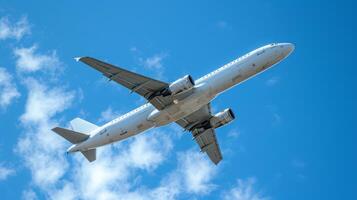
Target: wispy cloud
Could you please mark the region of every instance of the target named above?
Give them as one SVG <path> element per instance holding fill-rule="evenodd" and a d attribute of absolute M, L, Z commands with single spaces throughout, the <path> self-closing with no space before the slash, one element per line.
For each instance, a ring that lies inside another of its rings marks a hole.
<path fill-rule="evenodd" d="M 259 191 L 258 193 L 254 187 L 255 182 L 256 182 L 255 178 L 249 178 L 245 180 L 241 179 L 239 179 L 237 180 L 237 184 L 227 192 L 223 195 L 223 199 L 228 200 L 268 200 L 271 198 L 262 195 Z"/>
<path fill-rule="evenodd" d="M 7 167 L 3 166 L 3 164 L 0 164 L 0 181 L 6 180 L 7 178 L 15 173 L 15 170 Z"/>
<path fill-rule="evenodd" d="M 56 54 L 56 51 L 53 51 L 47 54 L 38 53 L 37 51 L 38 47 L 37 45 L 33 45 L 33 46 L 26 48 L 18 48 L 14 49 L 14 53 L 17 59 L 16 62 L 16 66 L 18 71 L 21 72 L 35 72 L 41 70 L 53 71 L 57 69 L 61 64 Z"/>
<path fill-rule="evenodd" d="M 171 138 L 163 133 L 158 132 L 152 131 L 155 132 L 149 136 L 148 134 L 139 136 L 135 138 L 128 151 L 128 156 L 130 159 L 132 165 L 138 168 L 149 170 L 156 167 L 157 165 L 161 163 L 165 160 L 164 156 L 172 149 L 172 145 Z M 154 138 L 157 137 L 158 139 Z"/>
<path fill-rule="evenodd" d="M 136 52 L 138 51 L 138 48 L 134 46 L 133 45 L 130 49 L 130 51 L 135 53 Z"/>
<path fill-rule="evenodd" d="M 218 27 L 220 29 L 231 29 L 232 27 L 227 21 L 223 20 L 220 20 L 216 22 L 216 27 Z"/>
<path fill-rule="evenodd" d="M 306 167 L 306 163 L 302 160 L 298 159 L 294 159 L 291 161 L 291 165 L 295 168 L 297 168 L 301 169 Z"/>
<path fill-rule="evenodd" d="M 107 109 L 101 112 L 100 117 L 98 120 L 99 123 L 107 122 L 112 120 L 119 116 L 120 116 L 121 113 L 117 111 L 115 111 L 111 108 L 113 107 L 108 107 Z"/>
<path fill-rule="evenodd" d="M 15 151 L 24 159 L 24 163 L 30 170 L 35 184 L 43 188 L 51 187 L 54 184 L 64 175 L 68 166 L 61 150 L 66 149 L 65 142 L 50 130 L 58 123 L 53 118 L 56 114 L 61 112 L 70 106 L 74 96 L 73 92 L 60 88 L 50 88 L 36 80 L 30 78 L 25 82 L 28 90 L 28 96 L 26 102 L 25 111 L 21 117 L 21 122 L 24 129 L 24 135 L 20 137 Z"/>
<path fill-rule="evenodd" d="M 273 123 L 276 125 L 281 123 L 281 116 L 277 113 L 273 113 Z"/>
<path fill-rule="evenodd" d="M 181 174 L 184 178 L 184 184 L 186 191 L 190 193 L 201 194 L 206 194 L 214 189 L 214 185 L 210 183 L 212 179 L 215 175 L 218 169 L 212 164 L 208 160 L 205 155 L 197 151 L 192 150 L 181 154 L 179 154 L 179 159 L 180 167 L 179 169 Z"/>
<path fill-rule="evenodd" d="M 73 188 L 80 196 L 80 198 L 89 199 L 128 199 L 128 197 L 136 197 L 139 199 L 146 199 L 151 191 L 150 189 L 145 192 L 135 189 L 134 180 L 139 174 L 140 170 L 149 171 L 156 169 L 158 165 L 162 163 L 171 149 L 171 141 L 163 133 L 157 132 L 151 132 L 151 135 L 143 135 L 133 138 L 129 144 L 119 143 L 109 148 L 102 148 L 98 149 L 98 160 L 90 164 L 81 156 L 77 158 L 73 166 L 76 172 L 72 178 L 78 182 Z"/>
<path fill-rule="evenodd" d="M 146 56 L 142 55 L 143 53 L 136 47 L 134 46 L 130 48 L 130 49 L 136 61 L 138 61 L 138 64 L 145 68 L 146 69 L 155 73 L 157 77 L 158 78 L 162 78 L 164 71 L 165 68 L 163 63 L 164 59 L 169 55 L 166 53 L 157 53 L 151 56 Z"/>
<path fill-rule="evenodd" d="M 49 88 L 44 84 L 40 83 L 37 79 L 29 78 L 24 81 L 28 90 L 28 97 L 26 103 L 25 109 L 25 113 L 21 116 L 21 120 L 23 124 L 35 124 L 35 125 L 48 122 L 48 120 L 56 114 L 64 110 L 71 105 L 71 103 L 74 97 L 74 91 L 66 91 L 65 88 L 59 87 Z"/>
<path fill-rule="evenodd" d="M 144 66 L 145 67 L 152 70 L 157 70 L 162 69 L 163 65 L 162 63 L 163 59 L 167 56 L 164 54 L 156 54 L 150 57 L 145 58 L 141 58 L 141 61 Z"/>
<path fill-rule="evenodd" d="M 12 101 L 21 96 L 17 88 L 15 83 L 13 82 L 13 78 L 11 74 L 4 68 L 1 68 L 0 66 L 0 106 L 1 108 L 5 108 L 9 105 L 10 105 Z"/>
<path fill-rule="evenodd" d="M 25 34 L 29 34 L 30 32 L 30 27 L 27 18 L 25 17 L 19 18 L 21 19 L 16 22 L 11 22 L 8 17 L 2 17 L 0 20 L 0 40 L 11 39 L 16 39 L 18 40 L 22 38 Z"/>
<path fill-rule="evenodd" d="M 24 190 L 22 193 L 22 199 L 25 200 L 37 200 L 38 198 L 36 194 L 33 190 L 29 189 L 31 190 Z"/>
<path fill-rule="evenodd" d="M 304 160 L 298 159 L 292 159 L 291 162 L 291 166 L 292 166 L 295 173 L 294 175 L 297 180 L 302 181 L 306 179 L 307 177 L 305 172 L 306 166 L 307 168 L 307 164 Z"/>
<path fill-rule="evenodd" d="M 277 125 L 281 124 L 283 120 L 281 115 L 278 111 L 278 107 L 275 105 L 267 105 L 266 107 L 269 111 L 271 113 L 272 119 L 272 125 L 276 126 Z"/>
<path fill-rule="evenodd" d="M 270 78 L 265 82 L 266 85 L 270 87 L 274 86 L 279 82 L 279 78 L 275 76 Z"/>
<path fill-rule="evenodd" d="M 232 129 L 228 132 L 227 136 L 234 139 L 237 139 L 240 135 L 241 134 L 239 130 L 237 129 Z"/>

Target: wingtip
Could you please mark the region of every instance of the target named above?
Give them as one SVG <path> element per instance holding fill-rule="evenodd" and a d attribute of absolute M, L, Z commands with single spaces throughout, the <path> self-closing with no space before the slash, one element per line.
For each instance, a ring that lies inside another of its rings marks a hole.
<path fill-rule="evenodd" d="M 77 62 L 78 62 L 84 57 L 76 57 L 73 59 Z"/>

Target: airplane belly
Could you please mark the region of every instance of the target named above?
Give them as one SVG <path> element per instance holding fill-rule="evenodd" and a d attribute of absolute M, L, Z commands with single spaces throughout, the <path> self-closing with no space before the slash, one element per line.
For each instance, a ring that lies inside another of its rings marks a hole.
<path fill-rule="evenodd" d="M 210 85 L 206 84 L 202 84 L 196 86 L 193 93 L 189 96 L 181 100 L 176 99 L 174 104 L 169 106 L 163 110 L 155 110 L 148 115 L 147 120 L 153 122 L 156 127 L 162 126 L 178 120 L 196 111 L 202 107 L 210 102 L 215 96 L 212 92 Z"/>
<path fill-rule="evenodd" d="M 180 119 L 187 116 L 201 108 L 203 106 L 209 103 L 215 96 L 211 91 L 211 89 L 209 85 L 203 85 L 199 87 L 198 87 L 194 93 L 190 96 L 183 100 L 178 102 L 178 103 L 173 105 L 169 108 L 167 110 L 170 116 L 172 122 Z"/>

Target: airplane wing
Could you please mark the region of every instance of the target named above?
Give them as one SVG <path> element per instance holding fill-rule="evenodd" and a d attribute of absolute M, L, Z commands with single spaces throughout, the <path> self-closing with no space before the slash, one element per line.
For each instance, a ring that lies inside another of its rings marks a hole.
<path fill-rule="evenodd" d="M 200 146 L 201 152 L 206 152 L 209 157 L 214 164 L 218 164 L 222 160 L 222 156 L 216 136 L 214 128 L 210 127 L 210 123 L 209 120 L 212 116 L 210 106 L 210 104 L 208 104 L 197 111 L 188 116 L 175 122 L 185 129 L 191 132 L 195 140 L 198 144 Z"/>
<path fill-rule="evenodd" d="M 164 96 L 158 95 L 160 92 L 169 86 L 169 84 L 164 82 L 153 79 L 121 68 L 90 57 L 82 57 L 75 59 L 84 63 L 101 72 L 105 76 L 112 80 L 113 80 L 122 85 L 130 90 L 142 96 L 158 109 L 161 110 L 165 108 L 168 105 L 172 104 L 173 100 L 171 96 Z"/>

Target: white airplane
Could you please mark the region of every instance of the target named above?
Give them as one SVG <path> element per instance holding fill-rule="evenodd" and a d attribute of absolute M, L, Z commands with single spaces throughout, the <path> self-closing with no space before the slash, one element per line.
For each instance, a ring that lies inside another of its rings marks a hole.
<path fill-rule="evenodd" d="M 294 45 L 289 43 L 277 43 L 267 45 L 250 52 L 243 56 L 194 81 L 189 74 L 169 84 L 135 73 L 89 57 L 82 57 L 75 59 L 88 65 L 101 72 L 111 80 L 113 80 L 132 91 L 142 96 L 149 102 L 109 122 L 102 126 L 97 126 L 89 122 L 79 118 L 73 119 L 70 123 L 71 129 L 56 127 L 52 130 L 73 144 L 67 151 L 68 153 L 80 151 L 86 158 L 90 162 L 96 160 L 96 148 L 105 145 L 128 138 L 154 127 L 159 127 L 174 122 L 186 130 L 191 132 L 194 139 L 200 147 L 201 151 L 206 153 L 214 164 L 218 164 L 222 159 L 222 155 L 216 138 L 215 129 L 216 129 L 232 121 L 235 117 L 233 111 L 228 108 L 216 114 L 212 114 L 210 103 L 213 99 L 223 92 L 257 74 L 269 68 L 287 57 L 294 49 Z"/>

